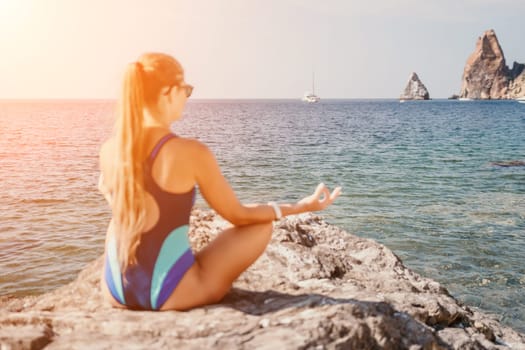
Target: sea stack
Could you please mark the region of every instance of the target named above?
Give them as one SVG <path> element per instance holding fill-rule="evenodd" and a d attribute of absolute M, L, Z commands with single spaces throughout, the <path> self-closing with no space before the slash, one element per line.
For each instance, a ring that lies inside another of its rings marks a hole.
<path fill-rule="evenodd" d="M 410 76 L 406 87 L 400 97 L 400 100 L 428 100 L 430 99 L 428 91 L 415 72 L 412 72 Z"/>
<path fill-rule="evenodd" d="M 521 64 L 517 62 L 513 62 L 513 67 L 510 71 L 510 78 L 508 92 L 507 97 L 511 99 L 524 98 L 525 96 L 525 64 Z"/>
<path fill-rule="evenodd" d="M 525 95 L 525 65 L 514 62 L 512 70 L 507 67 L 504 54 L 493 29 L 485 31 L 478 40 L 474 51 L 467 60 L 463 75 L 460 98 L 477 99 L 513 99 Z"/>

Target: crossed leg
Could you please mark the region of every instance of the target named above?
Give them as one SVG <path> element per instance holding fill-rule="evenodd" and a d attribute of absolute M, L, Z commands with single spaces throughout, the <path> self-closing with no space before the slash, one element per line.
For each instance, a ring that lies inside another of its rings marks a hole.
<path fill-rule="evenodd" d="M 174 291 L 160 310 L 185 310 L 195 307 L 218 302 L 226 295 L 235 279 L 251 265 L 255 262 L 258 257 L 263 253 L 271 238 L 273 227 L 272 222 L 227 228 L 203 249 L 196 254 L 196 262 L 186 273 Z"/>

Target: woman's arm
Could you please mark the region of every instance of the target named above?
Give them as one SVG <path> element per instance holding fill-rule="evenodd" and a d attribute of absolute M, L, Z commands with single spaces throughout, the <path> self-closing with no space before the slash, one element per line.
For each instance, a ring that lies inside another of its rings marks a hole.
<path fill-rule="evenodd" d="M 276 214 L 272 206 L 268 204 L 252 204 L 244 205 L 237 198 L 233 190 L 221 172 L 218 164 L 212 152 L 202 143 L 195 141 L 193 149 L 195 162 L 194 169 L 195 178 L 203 197 L 216 212 L 234 225 L 238 226 L 271 221 L 276 219 Z M 322 210 L 330 205 L 339 195 L 341 191 L 340 187 L 335 188 L 331 194 L 327 187 L 321 183 L 317 187 L 313 194 L 302 199 L 296 203 L 290 204 L 278 204 L 283 217 L 286 216 L 305 212 Z"/>
<path fill-rule="evenodd" d="M 104 178 L 102 172 L 101 172 L 99 177 L 98 186 L 99 191 L 101 192 L 108 203 L 111 207 L 111 195 L 104 182 Z"/>
<path fill-rule="evenodd" d="M 104 175 L 103 176 L 104 171 L 103 164 L 104 164 L 103 159 L 104 155 L 107 151 L 106 150 L 108 142 L 105 142 L 101 147 L 101 149 L 99 153 L 99 164 L 100 174 L 98 184 L 98 188 L 100 192 L 101 192 L 108 203 L 111 207 L 111 194 L 105 182 Z"/>

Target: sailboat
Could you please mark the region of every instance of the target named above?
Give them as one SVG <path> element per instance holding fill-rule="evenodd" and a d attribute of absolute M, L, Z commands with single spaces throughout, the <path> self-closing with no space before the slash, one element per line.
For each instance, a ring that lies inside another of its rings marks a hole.
<path fill-rule="evenodd" d="M 312 92 L 306 92 L 301 100 L 308 103 L 316 103 L 320 101 L 320 97 L 316 95 L 315 94 L 315 75 L 316 74 L 312 73 Z"/>
<path fill-rule="evenodd" d="M 516 101 L 520 103 L 524 103 L 525 105 L 525 96 L 521 96 L 523 97 L 519 97 L 515 98 Z"/>

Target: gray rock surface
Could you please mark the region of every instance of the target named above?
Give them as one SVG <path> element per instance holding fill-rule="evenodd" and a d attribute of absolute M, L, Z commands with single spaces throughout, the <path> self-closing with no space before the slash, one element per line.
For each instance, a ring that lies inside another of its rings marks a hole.
<path fill-rule="evenodd" d="M 275 224 L 273 240 L 263 256 L 237 280 L 231 291 L 221 303 L 184 312 L 158 312 L 132 311 L 112 308 L 101 298 L 99 279 L 102 266 L 102 257 L 87 266 L 73 283 L 41 296 L 0 299 L 0 349 L 208 349 L 471 349 L 525 349 L 525 336 L 499 324 L 494 318 L 459 303 L 437 282 L 423 277 L 406 268 L 397 256 L 384 246 L 373 241 L 355 236 L 327 223 L 317 216 L 306 215 L 284 219 Z M 212 212 L 195 210 L 192 216 L 191 243 L 198 250 L 218 233 L 226 223 Z"/>
<path fill-rule="evenodd" d="M 421 81 L 416 73 L 413 71 L 409 77 L 406 87 L 400 97 L 401 100 L 427 100 L 430 98 L 429 93 L 425 86 Z"/>
<path fill-rule="evenodd" d="M 494 30 L 487 30 L 478 40 L 474 51 L 467 60 L 464 70 L 460 95 L 461 98 L 477 99 L 512 99 L 525 96 L 525 65 L 514 62 L 512 69 L 507 68 L 505 57 Z"/>

